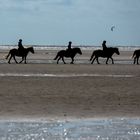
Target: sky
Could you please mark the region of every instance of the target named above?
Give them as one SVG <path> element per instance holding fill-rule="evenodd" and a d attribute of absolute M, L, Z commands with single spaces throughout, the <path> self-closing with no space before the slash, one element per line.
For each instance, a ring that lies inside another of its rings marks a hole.
<path fill-rule="evenodd" d="M 67 45 L 70 40 L 76 45 L 101 45 L 103 40 L 107 40 L 107 45 L 128 45 L 126 46 L 135 45 L 140 45 L 140 0 L 0 0 L 0 44 L 3 45 L 7 44 L 12 45 L 10 44 L 16 45 L 19 39 L 22 38 L 23 40 L 23 44 L 46 45 Z M 111 26 L 115 26 L 112 32 L 111 30 Z"/>

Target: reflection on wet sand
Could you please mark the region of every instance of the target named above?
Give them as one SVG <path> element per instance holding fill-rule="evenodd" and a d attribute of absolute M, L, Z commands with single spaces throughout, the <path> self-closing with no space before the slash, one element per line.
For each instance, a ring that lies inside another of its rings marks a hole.
<path fill-rule="evenodd" d="M 101 74 L 85 74 L 87 73 L 81 74 L 40 74 L 42 73 L 37 74 L 29 73 L 31 74 L 17 73 L 0 73 L 1 78 L 2 77 L 6 76 L 6 77 L 10 76 L 8 77 L 19 77 L 17 76 L 24 77 L 63 77 L 61 78 L 66 77 L 117 77 L 115 78 L 119 77 L 117 78 L 123 78 L 124 77 L 125 78 L 134 77 L 134 75 L 113 75 L 109 74 L 105 75 Z"/>

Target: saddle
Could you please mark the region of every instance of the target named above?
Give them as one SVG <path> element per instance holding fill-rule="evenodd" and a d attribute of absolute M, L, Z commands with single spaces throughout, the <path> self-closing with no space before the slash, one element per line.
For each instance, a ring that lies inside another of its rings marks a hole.
<path fill-rule="evenodd" d="M 18 48 L 18 55 L 20 56 L 24 54 L 24 48 Z"/>
<path fill-rule="evenodd" d="M 66 54 L 67 56 L 71 55 L 71 53 L 72 49 L 66 49 Z"/>

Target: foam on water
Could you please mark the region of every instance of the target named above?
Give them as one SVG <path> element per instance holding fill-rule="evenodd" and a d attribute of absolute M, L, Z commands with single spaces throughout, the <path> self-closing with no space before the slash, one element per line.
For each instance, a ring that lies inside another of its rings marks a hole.
<path fill-rule="evenodd" d="M 0 139 L 5 140 L 32 140 L 82 140 L 131 140 L 138 140 L 140 137 L 140 119 L 126 119 L 117 118 L 119 119 L 115 119 L 85 120 L 66 121 L 44 122 L 0 122 Z"/>
<path fill-rule="evenodd" d="M 37 50 L 62 50 L 67 48 L 67 46 L 53 45 L 25 45 L 25 47 L 29 47 L 32 46 Z M 132 51 L 138 49 L 140 49 L 140 46 L 107 46 L 110 47 L 117 47 L 120 49 L 118 50 L 125 51 Z M 102 49 L 102 47 L 100 46 L 92 46 L 81 45 L 77 46 L 72 46 L 75 47 L 79 47 L 83 50 L 89 50 Z M 0 45 L 0 49 L 6 50 L 9 49 L 7 50 L 11 49 L 16 48 L 18 47 L 15 45 Z"/>

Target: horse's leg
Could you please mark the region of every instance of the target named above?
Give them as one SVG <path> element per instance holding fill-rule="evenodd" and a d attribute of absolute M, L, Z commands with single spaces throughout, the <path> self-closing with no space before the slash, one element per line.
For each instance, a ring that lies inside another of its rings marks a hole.
<path fill-rule="evenodd" d="M 136 57 L 134 57 L 134 61 L 133 63 L 134 65 L 136 61 Z"/>
<path fill-rule="evenodd" d="M 97 56 L 96 60 L 98 64 L 100 64 Z"/>
<path fill-rule="evenodd" d="M 24 63 L 27 64 L 26 59 L 26 55 L 24 58 Z"/>
<path fill-rule="evenodd" d="M 94 50 L 91 56 L 90 61 L 93 59 L 94 55 Z"/>
<path fill-rule="evenodd" d="M 62 57 L 62 60 L 64 64 L 66 64 L 64 60 L 64 57 Z"/>
<path fill-rule="evenodd" d="M 24 59 L 24 57 L 22 57 L 22 60 L 18 63 L 22 63 Z"/>
<path fill-rule="evenodd" d="M 137 64 L 139 64 L 139 63 L 138 60 L 139 62 L 139 57 L 137 57 Z"/>
<path fill-rule="evenodd" d="M 108 59 L 107 57 L 106 64 L 108 64 L 109 57 Z"/>
<path fill-rule="evenodd" d="M 92 64 L 93 64 L 96 58 L 95 56 L 91 63 Z"/>
<path fill-rule="evenodd" d="M 15 56 L 13 56 L 14 59 L 17 64 L 18 62 L 16 60 Z"/>
<path fill-rule="evenodd" d="M 62 58 L 60 56 L 57 61 L 57 65 L 58 64 L 60 59 Z"/>
<path fill-rule="evenodd" d="M 74 64 L 74 58 L 73 57 L 71 58 L 72 60 L 70 64 Z"/>
<path fill-rule="evenodd" d="M 11 55 L 8 61 L 9 65 L 10 63 L 10 62 L 12 58 L 12 57 Z"/>
<path fill-rule="evenodd" d="M 114 64 L 114 61 L 112 57 L 109 58 L 112 60 L 112 64 Z"/>

